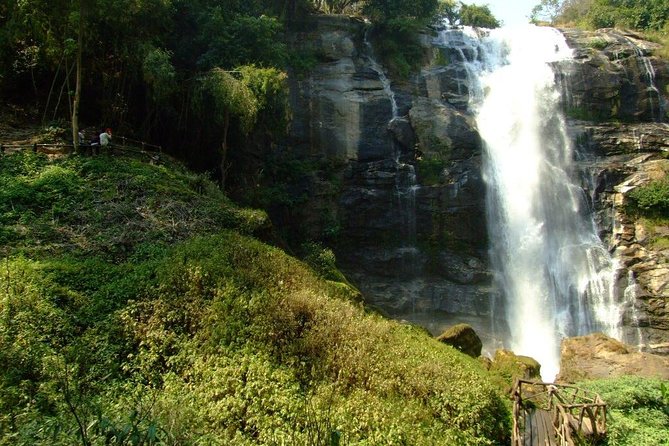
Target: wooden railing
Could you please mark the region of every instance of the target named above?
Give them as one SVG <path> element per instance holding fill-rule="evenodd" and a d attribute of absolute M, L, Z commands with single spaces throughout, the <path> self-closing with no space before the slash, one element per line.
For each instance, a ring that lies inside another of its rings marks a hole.
<path fill-rule="evenodd" d="M 597 445 L 606 435 L 606 405 L 599 396 L 574 386 L 518 380 L 512 391 L 514 401 L 513 412 L 513 446 L 558 446 Z"/>

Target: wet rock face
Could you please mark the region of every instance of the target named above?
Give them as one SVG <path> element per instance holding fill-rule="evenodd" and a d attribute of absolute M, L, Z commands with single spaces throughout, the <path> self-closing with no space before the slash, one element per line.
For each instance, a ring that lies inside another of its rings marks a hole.
<path fill-rule="evenodd" d="M 623 331 L 625 342 L 640 345 L 646 351 L 666 354 L 669 339 L 669 253 L 663 240 L 669 239 L 669 224 L 659 220 L 641 218 L 629 213 L 627 206 L 632 192 L 655 181 L 664 179 L 669 171 L 669 164 L 664 155 L 669 149 L 669 126 L 665 123 L 598 123 L 573 121 L 571 129 L 583 158 L 580 163 L 585 180 L 583 185 L 590 196 L 602 239 L 608 242 L 611 251 L 622 267 L 619 278 L 620 298 L 626 300 L 622 317 Z"/>
<path fill-rule="evenodd" d="M 663 223 L 658 224 L 629 214 L 629 194 L 634 190 L 666 177 L 669 165 L 665 158 L 669 150 L 669 126 L 667 122 L 667 85 L 669 81 L 669 63 L 654 56 L 657 45 L 643 40 L 637 35 L 617 30 L 605 29 L 596 31 L 562 30 L 574 54 L 573 60 L 559 63 L 555 67 L 563 89 L 563 99 L 584 189 L 591 201 L 600 235 L 621 265 L 618 282 L 620 299 L 626 302 L 622 319 L 624 340 L 632 344 L 639 344 L 647 351 L 666 353 L 669 339 L 669 322 L 667 318 L 669 305 L 669 252 L 662 243 L 666 236 Z"/>
<path fill-rule="evenodd" d="M 292 144 L 305 154 L 311 154 L 339 160 L 378 160 L 394 156 L 390 136 L 385 125 L 392 113 L 391 102 L 377 73 L 371 67 L 360 40 L 363 32 L 362 24 L 343 17 L 320 17 L 313 20 L 311 31 L 293 35 L 294 46 L 299 46 L 304 52 L 318 58 L 318 63 L 306 76 L 302 73 L 291 76 L 291 108 L 294 114 L 291 135 Z"/>
<path fill-rule="evenodd" d="M 653 51 L 659 49 L 659 45 L 644 41 L 637 34 L 610 29 L 587 31 L 568 29 L 562 31 L 574 53 L 573 60 L 560 63 L 558 68 L 566 88 L 567 114 L 583 119 L 604 120 L 615 119 L 625 121 L 660 121 L 666 117 L 667 103 L 663 93 L 668 80 L 666 62 L 651 55 Z"/>
<path fill-rule="evenodd" d="M 401 83 L 390 81 L 398 112 L 394 117 L 392 99 L 364 38 L 364 24 L 342 18 L 319 17 L 304 35 L 295 37 L 295 43 L 320 56 L 317 65 L 307 73 L 291 76 L 291 107 L 294 114 L 290 137 L 292 143 L 303 156 L 326 158 L 342 163 L 334 212 L 339 230 L 335 249 L 340 267 L 363 292 L 368 302 L 399 318 L 418 313 L 444 312 L 488 319 L 491 282 L 486 257 L 485 193 L 481 173 L 481 142 L 472 119 L 455 103 L 428 96 L 422 77 Z M 312 207 L 310 200 L 299 212 L 300 218 L 310 222 L 318 219 L 307 215 Z M 314 208 L 324 209 L 318 191 L 312 191 Z"/>

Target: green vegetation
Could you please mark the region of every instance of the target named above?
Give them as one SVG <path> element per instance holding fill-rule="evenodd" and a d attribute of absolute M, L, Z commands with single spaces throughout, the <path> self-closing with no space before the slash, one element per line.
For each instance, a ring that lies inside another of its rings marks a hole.
<path fill-rule="evenodd" d="M 589 44 L 590 47 L 598 50 L 602 50 L 606 48 L 608 46 L 608 42 L 605 41 L 607 40 L 601 39 L 593 39 Z"/>
<path fill-rule="evenodd" d="M 417 172 L 420 184 L 429 186 L 439 184 L 443 182 L 443 171 L 449 163 L 439 158 L 426 157 L 417 163 Z"/>
<path fill-rule="evenodd" d="M 497 28 L 500 26 L 500 22 L 495 18 L 487 5 L 482 6 L 476 5 L 470 5 L 462 4 L 459 12 L 460 18 L 459 20 L 462 25 L 487 28 Z"/>
<path fill-rule="evenodd" d="M 669 400 L 667 390 L 669 383 L 654 379 L 648 379 L 636 377 L 624 377 L 612 379 L 591 381 L 579 383 L 578 386 L 598 393 L 608 405 L 607 427 L 608 435 L 607 446 L 633 445 L 638 446 L 664 446 L 669 445 Z"/>
<path fill-rule="evenodd" d="M 664 0 L 541 0 L 533 9 L 531 18 L 535 21 L 546 21 L 556 24 L 568 24 L 593 29 L 611 27 L 628 28 L 645 31 L 662 31 L 666 34 L 669 21 L 669 4 Z"/>
<path fill-rule="evenodd" d="M 669 4 L 664 0 L 541 0 L 533 9 L 531 16 L 532 21 L 536 23 L 547 23 L 564 26 L 574 26 L 589 29 L 608 28 L 613 27 L 631 29 L 644 32 L 647 39 L 661 44 L 661 48 L 656 51 L 657 55 L 665 58 L 669 57 Z M 592 47 L 600 49 L 596 46 Z"/>
<path fill-rule="evenodd" d="M 0 271 L 0 445 L 180 444 L 291 445 L 335 444 L 488 445 L 503 443 L 509 434 L 508 411 L 478 362 L 430 338 L 423 331 L 367 313 L 355 300 L 358 296 L 336 269 L 331 251 L 315 245 L 305 247 L 307 261 L 318 271 L 251 236 L 266 229 L 265 213 L 237 208 L 207 179 L 172 165 L 153 166 L 122 157 L 75 157 L 50 159 L 40 154 L 22 153 L 0 157 L 0 214 L 3 250 Z"/>
<path fill-rule="evenodd" d="M 628 208 L 631 212 L 635 212 L 643 216 L 659 218 L 669 219 L 669 181 L 665 179 L 661 179 L 650 183 L 644 186 L 640 186 L 633 190 L 627 195 L 628 199 Z"/>
<path fill-rule="evenodd" d="M 566 113 L 570 118 L 581 120 L 599 122 L 610 120 L 609 112 L 605 112 L 601 110 L 596 110 L 589 108 L 577 106 L 572 106 L 567 108 Z M 611 107 L 615 109 L 615 103 Z"/>

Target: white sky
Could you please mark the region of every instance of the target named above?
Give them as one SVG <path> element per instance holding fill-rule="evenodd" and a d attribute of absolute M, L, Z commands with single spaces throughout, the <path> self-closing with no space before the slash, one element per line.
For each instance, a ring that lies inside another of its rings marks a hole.
<path fill-rule="evenodd" d="M 492 13 L 498 20 L 502 21 L 505 26 L 510 26 L 528 23 L 528 17 L 530 14 L 533 7 L 541 2 L 538 0 L 471 0 L 464 3 L 483 5 L 488 5 Z"/>

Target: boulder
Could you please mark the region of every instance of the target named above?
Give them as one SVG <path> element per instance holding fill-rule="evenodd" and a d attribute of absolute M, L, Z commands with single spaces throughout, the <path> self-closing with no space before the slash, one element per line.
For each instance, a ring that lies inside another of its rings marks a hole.
<path fill-rule="evenodd" d="M 450 345 L 471 357 L 477 358 L 476 357 L 480 356 L 482 348 L 482 341 L 471 326 L 467 324 L 458 324 L 448 329 L 437 338 L 440 342 Z"/>
<path fill-rule="evenodd" d="M 630 375 L 653 378 L 669 379 L 669 358 L 657 355 L 637 351 L 632 347 L 600 333 L 564 339 L 561 346 L 560 371 L 557 378 L 558 382 L 573 382 L 582 380 L 615 377 Z"/>
<path fill-rule="evenodd" d="M 483 367 L 489 371 L 490 375 L 490 380 L 504 393 L 508 394 L 512 389 L 517 379 L 533 380 L 540 381 L 540 365 L 537 361 L 530 357 L 517 355 L 511 351 L 500 349 L 496 351 L 493 359 L 482 357 L 478 358 Z"/>
<path fill-rule="evenodd" d="M 541 376 L 540 372 L 541 366 L 538 361 L 528 356 L 518 355 L 508 350 L 500 349 L 496 351 L 489 370 L 494 373 L 500 374 L 511 378 L 511 384 L 515 379 L 540 380 Z"/>

